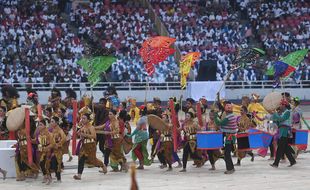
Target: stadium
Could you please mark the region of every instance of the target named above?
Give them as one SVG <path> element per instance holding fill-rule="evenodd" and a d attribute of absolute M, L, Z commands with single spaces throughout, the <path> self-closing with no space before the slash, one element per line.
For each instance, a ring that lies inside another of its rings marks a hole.
<path fill-rule="evenodd" d="M 36 190 L 40 188 L 73 189 L 91 188 L 122 189 L 205 189 L 209 188 L 256 189 L 306 189 L 310 184 L 308 177 L 309 163 L 309 145 L 310 95 L 310 2 L 303 0 L 87 0 L 0 0 L 0 169 L 1 187 L 12 189 L 24 188 Z M 97 166 L 100 170 L 101 174 L 96 171 Z"/>

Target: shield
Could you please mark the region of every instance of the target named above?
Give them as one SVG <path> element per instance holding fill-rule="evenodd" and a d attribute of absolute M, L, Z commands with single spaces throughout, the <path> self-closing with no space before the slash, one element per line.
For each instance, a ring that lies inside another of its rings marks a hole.
<path fill-rule="evenodd" d="M 24 124 L 25 116 L 25 112 L 24 108 L 19 107 L 12 110 L 7 113 L 7 117 L 6 124 L 9 131 L 16 131 Z"/>
<path fill-rule="evenodd" d="M 151 114 L 147 116 L 149 126 L 157 130 L 160 130 L 161 131 L 165 129 L 166 128 L 168 128 L 168 124 L 164 122 L 161 118 L 156 115 L 152 114 Z"/>

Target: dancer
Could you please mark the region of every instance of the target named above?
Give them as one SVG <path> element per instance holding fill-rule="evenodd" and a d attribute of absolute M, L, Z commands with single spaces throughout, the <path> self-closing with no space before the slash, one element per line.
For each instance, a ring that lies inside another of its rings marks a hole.
<path fill-rule="evenodd" d="M 237 120 L 238 130 L 238 134 L 247 133 L 250 128 L 255 128 L 256 126 L 256 124 L 252 117 L 248 112 L 247 107 L 243 106 L 241 108 L 241 115 Z M 236 164 L 235 165 L 235 166 L 239 166 L 241 165 L 241 161 L 246 155 L 247 154 L 251 156 L 251 160 L 253 163 L 254 159 L 254 155 L 252 151 L 244 151 L 237 149 L 237 153 L 238 159 Z"/>
<path fill-rule="evenodd" d="M 104 133 L 107 135 L 111 135 L 112 141 L 112 147 L 110 155 L 110 160 L 112 169 L 115 171 L 119 171 L 118 166 L 119 165 L 121 166 L 120 171 L 124 171 L 126 172 L 128 171 L 127 162 L 122 150 L 122 143 L 123 137 L 120 133 L 120 128 L 119 123 L 116 117 L 116 112 L 115 110 L 111 110 L 109 113 L 110 126 L 111 130 L 112 131 L 105 131 Z"/>
<path fill-rule="evenodd" d="M 148 166 L 151 165 L 151 160 L 148 159 L 147 143 L 148 141 L 149 135 L 147 131 L 147 122 L 146 111 L 142 111 L 141 114 L 141 116 L 137 123 L 136 129 L 129 135 L 130 134 L 126 134 L 126 136 L 131 138 L 134 136 L 135 136 L 134 140 L 134 144 L 132 150 L 132 157 L 133 161 L 139 160 L 139 166 L 136 168 L 143 170 L 144 168 L 144 166 Z"/>
<path fill-rule="evenodd" d="M 44 119 L 40 121 L 38 121 L 38 126 L 35 133 L 35 139 L 33 139 L 33 143 L 38 145 L 37 154 L 37 159 L 39 163 L 41 170 L 43 174 L 43 179 L 42 183 L 46 183 L 48 185 L 52 182 L 52 178 L 50 175 L 50 159 L 52 151 L 52 147 L 54 146 L 51 133 L 48 130 L 46 126 L 46 122 Z"/>
<path fill-rule="evenodd" d="M 192 119 L 194 119 L 194 115 L 192 112 L 188 112 L 187 114 L 186 112 L 186 118 L 184 122 L 184 125 L 178 130 L 182 130 L 184 131 L 186 136 L 186 141 L 183 150 L 183 158 L 182 156 L 183 164 L 183 169 L 179 172 L 186 172 L 186 168 L 189 154 L 193 159 L 200 161 L 202 161 L 202 158 L 198 156 L 196 142 L 196 133 L 198 129 L 198 124 Z M 199 162 L 198 164 L 198 166 L 203 163 Z"/>
<path fill-rule="evenodd" d="M 275 168 L 279 168 L 278 167 L 280 160 L 284 154 L 286 155 L 290 162 L 289 168 L 290 167 L 296 164 L 296 160 L 294 158 L 292 154 L 292 149 L 288 143 L 288 138 L 290 137 L 292 122 L 291 115 L 291 111 L 286 107 L 290 105 L 289 104 L 287 100 L 283 98 L 277 111 L 278 112 L 273 113 L 272 118 L 272 120 L 278 122 L 279 131 L 279 135 L 278 146 L 277 148 L 275 161 L 271 164 L 269 165 Z"/>
<path fill-rule="evenodd" d="M 53 116 L 51 120 L 49 131 L 51 133 L 52 137 L 53 144 L 51 157 L 50 160 L 50 169 L 56 173 L 57 182 L 61 182 L 61 169 L 63 154 L 63 147 L 66 141 L 66 136 L 64 132 L 59 126 L 60 122 L 60 118 L 55 116 Z"/>
<path fill-rule="evenodd" d="M 221 157 L 221 153 L 220 149 L 216 150 L 207 150 L 207 152 L 210 164 L 211 164 L 211 168 L 208 170 L 216 170 L 215 166 L 215 162 Z M 216 114 L 214 110 L 211 110 L 209 114 L 209 119 L 207 123 L 206 124 L 206 130 L 209 131 L 218 131 L 219 129 L 218 127 L 215 123 L 215 114 Z"/>
<path fill-rule="evenodd" d="M 78 174 L 72 177 L 76 180 L 81 180 L 81 178 L 84 168 L 84 164 L 85 162 L 94 166 L 102 168 L 101 172 L 105 174 L 107 173 L 107 169 L 105 165 L 96 157 L 96 133 L 95 129 L 90 123 L 91 119 L 90 114 L 86 114 L 88 113 L 82 115 L 81 121 L 82 127 L 79 131 L 78 134 L 80 135 L 81 139 L 79 143 L 79 145 L 77 149 L 78 157 Z"/>
<path fill-rule="evenodd" d="M 222 131 L 225 138 L 224 145 L 224 158 L 226 166 L 226 171 L 223 173 L 227 174 L 231 174 L 235 172 L 234 166 L 232 160 L 231 153 L 234 148 L 234 146 L 236 138 L 237 128 L 238 130 L 237 124 L 236 117 L 233 113 L 233 107 L 231 103 L 232 102 L 226 101 L 225 104 L 224 108 L 225 112 L 225 118 L 221 120 L 218 117 L 216 113 L 215 122 L 217 126 L 219 126 L 221 131 Z"/>

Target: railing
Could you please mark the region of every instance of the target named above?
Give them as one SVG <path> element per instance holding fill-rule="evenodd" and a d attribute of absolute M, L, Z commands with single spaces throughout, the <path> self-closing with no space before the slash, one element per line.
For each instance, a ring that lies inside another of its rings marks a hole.
<path fill-rule="evenodd" d="M 20 91 L 24 91 L 28 88 L 34 89 L 38 91 L 48 91 L 55 87 L 63 91 L 69 88 L 78 91 L 82 90 L 83 91 L 103 91 L 107 89 L 107 87 L 113 85 L 118 90 L 124 90 L 128 91 L 139 90 L 180 90 L 180 82 L 166 82 L 162 83 L 142 82 L 102 82 L 97 84 L 97 85 L 93 87 L 88 83 L 28 83 L 8 84 L 0 83 L 0 87 L 7 85 L 12 85 L 16 87 Z M 273 88 L 273 81 L 228 81 L 224 83 L 226 89 L 269 89 Z M 283 81 L 279 86 L 280 89 L 291 88 L 310 88 L 310 80 L 305 80 L 298 83 L 287 81 Z"/>

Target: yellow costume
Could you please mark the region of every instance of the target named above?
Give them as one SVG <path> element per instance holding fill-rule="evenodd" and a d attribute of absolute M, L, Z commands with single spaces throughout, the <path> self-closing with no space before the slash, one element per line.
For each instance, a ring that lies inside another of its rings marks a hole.
<path fill-rule="evenodd" d="M 140 110 L 136 105 L 136 99 L 131 99 L 131 105 L 130 112 L 129 112 L 131 117 L 134 124 L 136 124 L 140 117 Z"/>

